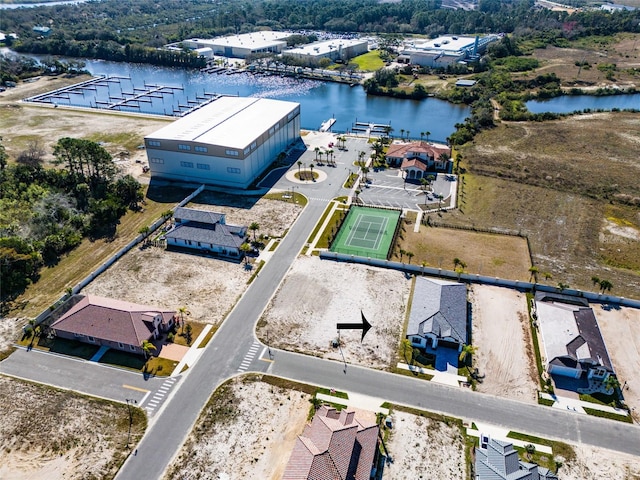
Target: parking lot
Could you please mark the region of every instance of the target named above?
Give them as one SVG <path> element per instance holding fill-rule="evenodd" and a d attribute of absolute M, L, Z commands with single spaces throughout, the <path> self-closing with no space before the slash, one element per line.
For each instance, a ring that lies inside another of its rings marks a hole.
<path fill-rule="evenodd" d="M 387 169 L 376 172 L 372 171 L 368 173 L 369 183 L 361 190 L 360 197 L 365 204 L 376 205 L 415 210 L 424 209 L 425 206 L 437 209 L 439 201 L 434 194 L 443 196 L 442 206 L 449 205 L 449 199 L 455 196 L 457 177 L 441 173 L 436 175 L 436 180 L 432 183 L 433 193 L 426 194 L 419 182 L 411 181 L 405 182 L 399 169 Z"/>

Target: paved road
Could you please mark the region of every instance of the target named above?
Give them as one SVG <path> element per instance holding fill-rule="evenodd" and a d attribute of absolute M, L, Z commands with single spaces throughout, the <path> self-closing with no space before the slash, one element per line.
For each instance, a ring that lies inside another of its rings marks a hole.
<path fill-rule="evenodd" d="M 348 365 L 345 372 L 344 364 L 288 352 L 272 350 L 274 361 L 267 373 L 302 382 L 339 390 L 355 392 L 385 399 L 390 402 L 442 413 L 461 418 L 505 427 L 511 430 L 534 434 L 541 437 L 588 444 L 640 456 L 640 430 L 638 426 L 568 412 L 561 410 L 478 393 L 465 389 L 436 384 L 401 375 L 392 374 L 356 366 Z"/>
<path fill-rule="evenodd" d="M 66 356 L 19 348 L 10 356 L 0 363 L 0 373 L 65 389 L 81 392 L 89 395 L 123 402 L 127 399 L 135 400 L 138 405 L 144 406 L 155 397 L 152 407 L 158 407 L 162 404 L 179 381 L 179 377 L 172 379 L 157 377 L 145 377 L 139 373 L 131 372 L 84 360 Z M 148 409 L 150 415 L 154 414 L 155 408 Z"/>
<path fill-rule="evenodd" d="M 138 446 L 138 456 L 130 456 L 118 474 L 118 479 L 160 478 L 189 433 L 200 412 L 212 393 L 225 379 L 244 371 L 266 372 L 303 382 L 381 397 L 393 402 L 503 426 L 548 437 L 571 440 L 640 455 L 640 428 L 628 425 L 517 402 L 350 365 L 345 370 L 343 364 L 281 351 L 273 351 L 273 363 L 261 359 L 264 350 L 254 337 L 254 326 L 326 207 L 326 199 L 347 193 L 340 187 L 357 153 L 357 147 L 349 145 L 350 153 L 340 157 L 338 167 L 320 167 L 329 174 L 327 180 L 316 184 L 296 185 L 283 178 L 276 187 L 285 189 L 295 186 L 312 199 L 277 249 L 220 328 L 196 364 L 184 375 L 179 388 L 171 390 L 166 401 L 160 405 L 147 433 Z M 59 366 L 48 365 L 49 360 L 38 361 L 34 352 L 16 352 L 16 359 L 0 366 L 7 369 L 26 358 L 35 362 L 28 371 L 43 370 L 42 378 L 26 377 L 47 383 L 47 373 L 60 375 Z M 73 388 L 90 393 L 94 367 L 80 361 L 66 379 Z M 120 395 L 124 377 L 134 387 L 143 378 L 139 375 L 125 376 L 125 372 L 117 371 L 117 380 L 106 380 L 101 370 L 99 379 L 110 384 L 111 395 Z M 313 151 L 304 153 L 302 161 L 309 162 L 314 158 Z"/>

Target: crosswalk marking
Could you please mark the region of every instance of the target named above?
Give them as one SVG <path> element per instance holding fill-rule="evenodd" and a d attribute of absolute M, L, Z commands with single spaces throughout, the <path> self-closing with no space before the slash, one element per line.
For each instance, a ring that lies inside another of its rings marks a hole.
<path fill-rule="evenodd" d="M 149 416 L 153 415 L 157 409 L 164 400 L 169 391 L 174 385 L 177 381 L 177 378 L 172 377 L 165 380 L 160 386 L 157 391 L 153 392 L 153 396 L 151 398 L 144 407 L 144 408 Z"/>
<path fill-rule="evenodd" d="M 261 343 L 254 342 L 247 352 L 237 370 L 239 372 L 243 372 L 247 370 L 251 364 L 258 350 L 261 346 Z"/>

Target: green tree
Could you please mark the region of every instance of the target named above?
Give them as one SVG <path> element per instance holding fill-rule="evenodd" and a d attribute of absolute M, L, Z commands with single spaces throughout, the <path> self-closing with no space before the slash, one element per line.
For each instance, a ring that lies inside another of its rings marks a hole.
<path fill-rule="evenodd" d="M 2 143 L 2 137 L 0 137 L 0 171 L 2 171 L 6 168 L 8 159 L 8 155 L 7 154 L 4 146 Z"/>
<path fill-rule="evenodd" d="M 604 386 L 608 392 L 610 392 L 609 391 L 613 393 L 618 389 L 620 388 L 620 384 L 619 381 L 615 375 L 609 374 L 605 380 L 604 382 Z"/>
<path fill-rule="evenodd" d="M 156 348 L 154 344 L 147 340 L 145 340 L 140 344 L 146 359 L 150 355 L 151 351 L 156 350 Z"/>
<path fill-rule="evenodd" d="M 537 282 L 537 276 L 539 272 L 539 268 L 536 266 L 532 266 L 528 269 L 530 273 L 530 280 L 533 280 L 536 284 Z"/>
<path fill-rule="evenodd" d="M 300 170 L 302 165 L 302 161 L 298 161 L 297 163 L 298 169 L 298 177 L 299 179 L 301 175 Z"/>
<path fill-rule="evenodd" d="M 412 344 L 410 340 L 406 338 L 404 338 L 401 342 L 401 351 L 406 363 L 409 365 L 410 361 L 407 354 L 412 353 L 413 349 L 413 348 Z"/>
<path fill-rule="evenodd" d="M 411 259 L 416 255 L 412 252 L 410 251 L 407 251 L 406 254 L 409 260 L 409 264 L 411 264 Z"/>
<path fill-rule="evenodd" d="M 252 222 L 249 226 L 249 231 L 250 229 L 253 233 L 253 237 L 255 243 L 256 241 L 256 230 L 257 232 L 260 228 L 260 225 L 256 222 Z"/>
<path fill-rule="evenodd" d="M 244 242 L 239 248 L 239 250 L 243 253 L 245 261 L 245 264 L 248 264 L 248 258 L 247 254 L 252 251 L 252 247 L 248 244 L 250 243 Z"/>
<path fill-rule="evenodd" d="M 601 280 L 600 279 L 600 278 L 596 276 L 592 276 L 591 279 L 592 282 L 594 286 L 599 285 Z"/>
<path fill-rule="evenodd" d="M 186 306 L 183 306 L 179 307 L 178 311 L 180 314 L 180 319 L 182 327 L 182 331 L 184 334 L 185 323 L 184 319 L 184 315 L 187 314 L 188 311 Z"/>
<path fill-rule="evenodd" d="M 475 355 L 477 351 L 477 347 L 472 345 L 464 344 L 461 351 L 459 355 L 459 361 L 466 364 L 467 368 L 468 368 L 471 362 L 469 361 L 473 355 Z"/>
<path fill-rule="evenodd" d="M 604 279 L 599 282 L 601 292 L 604 293 L 605 291 L 609 291 L 613 288 L 613 284 L 609 281 Z"/>

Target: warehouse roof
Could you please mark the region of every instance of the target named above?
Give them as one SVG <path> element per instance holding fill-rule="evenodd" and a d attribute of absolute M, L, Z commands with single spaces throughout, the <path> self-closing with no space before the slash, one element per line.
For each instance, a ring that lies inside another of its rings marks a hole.
<path fill-rule="evenodd" d="M 270 99 L 241 97 L 222 97 L 207 105 L 160 129 L 147 137 L 154 139 L 193 141 L 213 145 L 218 145 L 238 149 L 242 149 L 248 146 L 269 128 L 298 108 L 298 103 Z"/>
<path fill-rule="evenodd" d="M 369 43 L 365 40 L 357 39 L 332 39 L 304 45 L 299 47 L 284 51 L 282 55 L 304 55 L 315 56 L 322 55 L 341 49 Z"/>

